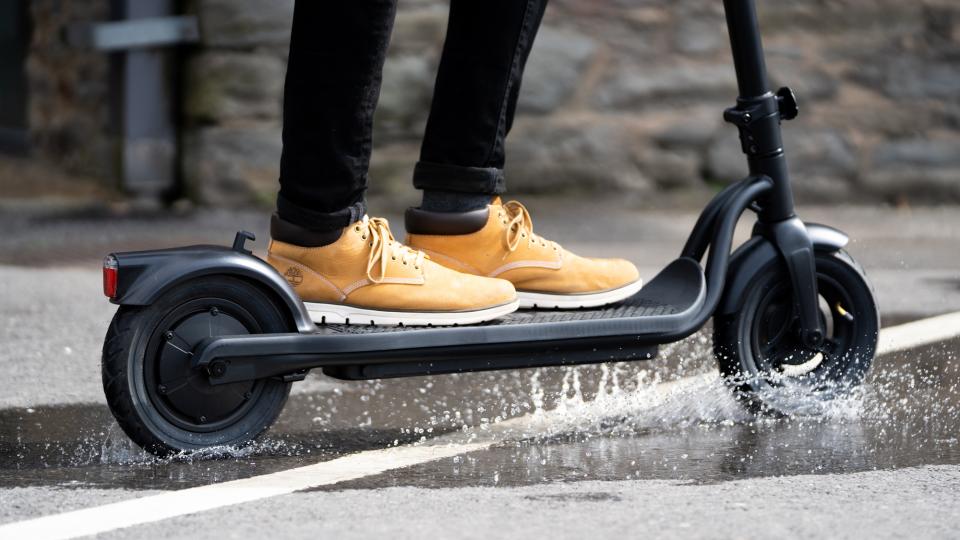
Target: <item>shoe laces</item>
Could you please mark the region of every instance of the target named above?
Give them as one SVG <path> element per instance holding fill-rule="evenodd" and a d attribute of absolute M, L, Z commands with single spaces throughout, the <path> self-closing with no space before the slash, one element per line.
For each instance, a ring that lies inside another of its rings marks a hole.
<path fill-rule="evenodd" d="M 509 219 L 503 222 L 507 225 L 506 230 L 506 240 L 507 246 L 510 252 L 514 252 L 523 240 L 529 238 L 528 242 L 531 244 L 539 243 L 542 247 L 552 246 L 554 250 L 558 250 L 559 246 L 556 242 L 548 241 L 533 233 L 532 219 L 528 211 L 523 204 L 517 201 L 509 201 L 503 205 L 504 211 Z"/>
<path fill-rule="evenodd" d="M 404 265 L 413 264 L 415 269 L 420 269 L 426 257 L 422 251 L 416 250 L 396 241 L 389 227 L 388 221 L 383 218 L 371 218 L 364 216 L 362 222 L 355 227 L 361 232 L 365 228 L 362 238 L 368 241 L 371 248 L 368 260 L 366 272 L 367 278 L 374 283 L 381 283 L 384 279 L 389 261 L 399 261 Z M 374 277 L 372 270 L 379 264 L 380 270 L 379 277 Z"/>

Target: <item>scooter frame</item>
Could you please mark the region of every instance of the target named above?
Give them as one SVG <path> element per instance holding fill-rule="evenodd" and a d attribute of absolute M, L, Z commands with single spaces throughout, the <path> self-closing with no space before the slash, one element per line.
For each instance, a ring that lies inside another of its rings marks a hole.
<path fill-rule="evenodd" d="M 290 381 L 302 379 L 310 369 L 323 368 L 326 374 L 343 379 L 363 379 L 653 358 L 659 344 L 677 341 L 698 331 L 712 315 L 737 311 L 751 279 L 772 261 L 781 260 L 789 272 L 803 345 L 815 350 L 823 340 L 814 261 L 815 250 L 835 252 L 848 243 L 845 233 L 823 225 L 805 224 L 796 216 L 781 134 L 781 121 L 795 118 L 799 109 L 790 88 L 770 91 L 754 0 L 724 0 L 739 93 L 736 105 L 724 111 L 724 118 L 738 128 L 750 175 L 721 191 L 703 210 L 678 259 L 671 263 L 638 293 L 638 301 L 674 305 L 669 313 L 520 324 L 491 324 L 456 328 L 380 329 L 352 333 L 316 326 L 292 286 L 269 265 L 253 255 L 244 244 L 254 236 L 241 230 L 232 247 L 200 246 L 110 255 L 120 270 L 116 293 L 110 300 L 119 305 L 150 305 L 177 284 L 206 275 L 233 275 L 261 286 L 288 314 L 292 333 L 208 337 L 191 352 L 194 367 L 207 371 L 211 385 L 271 377 Z M 752 237 L 731 255 L 735 226 L 747 208 L 758 214 Z"/>

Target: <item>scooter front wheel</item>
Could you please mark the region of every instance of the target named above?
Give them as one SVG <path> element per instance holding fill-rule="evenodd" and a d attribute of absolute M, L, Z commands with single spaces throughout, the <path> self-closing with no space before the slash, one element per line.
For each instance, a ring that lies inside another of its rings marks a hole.
<path fill-rule="evenodd" d="M 733 314 L 716 316 L 714 320 L 714 352 L 722 375 L 738 396 L 753 410 L 789 414 L 810 408 L 811 400 L 829 399 L 848 392 L 862 382 L 872 362 L 876 349 L 880 320 L 874 293 L 861 267 L 844 250 L 830 253 L 818 252 L 815 256 L 821 323 L 826 332 L 823 344 L 814 350 L 801 344 L 799 320 L 794 305 L 789 276 L 782 262 L 774 261 L 757 273 L 748 287 L 741 309 Z"/>
<path fill-rule="evenodd" d="M 212 386 L 206 371 L 192 367 L 193 348 L 204 339 L 212 336 L 286 332 L 291 328 L 284 312 L 257 286 L 241 279 L 225 276 L 210 276 L 186 282 L 165 293 L 156 303 L 145 307 L 120 306 L 110 326 L 103 347 L 102 370 L 104 388 L 110 410 L 126 434 L 145 450 L 160 456 L 215 447 L 236 447 L 250 442 L 267 429 L 280 414 L 290 390 L 290 384 L 277 379 L 265 379 Z"/>

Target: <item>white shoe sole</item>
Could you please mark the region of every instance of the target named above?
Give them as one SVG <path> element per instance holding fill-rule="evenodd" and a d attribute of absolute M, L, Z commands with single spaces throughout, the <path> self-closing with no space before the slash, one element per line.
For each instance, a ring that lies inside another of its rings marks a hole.
<path fill-rule="evenodd" d="M 313 321 L 318 324 L 338 324 L 402 326 L 442 326 L 475 324 L 491 320 L 516 311 L 520 305 L 519 299 L 509 303 L 480 310 L 452 312 L 440 312 L 386 311 L 367 309 L 344 305 L 304 302 Z"/>
<path fill-rule="evenodd" d="M 642 288 L 642 279 L 638 280 L 618 288 L 596 293 L 574 294 L 556 294 L 525 292 L 517 291 L 521 309 L 539 308 L 544 309 L 573 309 L 597 307 L 618 302 L 632 296 Z"/>

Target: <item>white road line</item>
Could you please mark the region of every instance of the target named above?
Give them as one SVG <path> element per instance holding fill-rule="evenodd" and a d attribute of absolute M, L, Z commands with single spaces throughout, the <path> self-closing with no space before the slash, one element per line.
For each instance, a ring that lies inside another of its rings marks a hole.
<path fill-rule="evenodd" d="M 169 492 L 0 526 L 0 538 L 19 539 L 65 539 L 96 534 L 131 526 L 295 492 L 306 489 L 364 477 L 390 470 L 407 467 L 489 447 L 492 442 L 488 443 L 406 446 L 363 452 L 312 465 L 245 479 Z"/>
<path fill-rule="evenodd" d="M 42 517 L 0 526 L 0 538 L 33 538 L 66 539 L 79 537 L 291 493 L 315 487 L 351 480 L 488 448 L 501 441 L 506 434 L 530 434 L 539 422 L 550 422 L 549 416 L 526 415 L 465 432 L 457 432 L 435 438 L 424 443 L 362 452 L 311 465 L 254 477 L 176 491 L 118 502 L 101 506 Z M 960 311 L 884 329 L 880 333 L 877 355 L 901 351 L 960 336 Z M 651 388 L 658 393 L 668 394 L 716 377 L 714 372 L 663 383 Z"/>
<path fill-rule="evenodd" d="M 939 342 L 960 336 L 960 312 L 955 312 L 907 323 L 881 330 L 878 342 L 877 356 L 915 348 Z"/>

